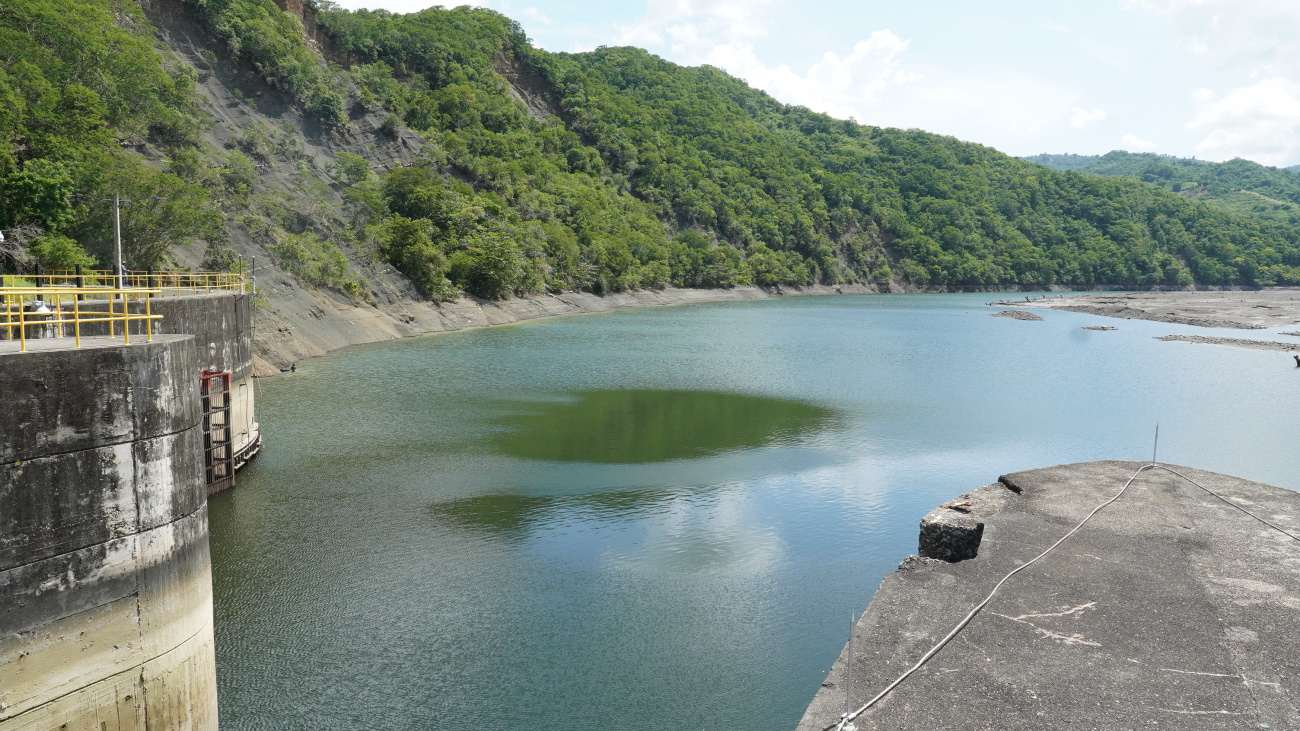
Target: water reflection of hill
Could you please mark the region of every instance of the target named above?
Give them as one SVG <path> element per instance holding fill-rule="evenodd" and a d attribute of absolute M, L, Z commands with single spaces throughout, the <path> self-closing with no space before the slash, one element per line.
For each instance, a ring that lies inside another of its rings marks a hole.
<path fill-rule="evenodd" d="M 498 451 L 512 456 L 547 461 L 627 464 L 659 462 L 700 457 L 740 449 L 760 447 L 819 430 L 827 426 L 835 413 L 830 409 L 798 401 L 705 391 L 639 390 L 580 391 L 573 400 L 553 403 L 533 403 L 505 420 L 510 428 L 495 440 Z"/>

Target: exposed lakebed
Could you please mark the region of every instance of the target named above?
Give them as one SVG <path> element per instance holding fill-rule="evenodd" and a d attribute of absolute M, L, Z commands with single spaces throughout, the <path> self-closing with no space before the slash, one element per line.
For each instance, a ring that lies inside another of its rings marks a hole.
<path fill-rule="evenodd" d="M 988 294 L 812 298 L 616 312 L 357 348 L 304 363 L 295 375 L 262 383 L 258 408 L 269 448 L 210 506 L 222 728 L 564 729 L 733 727 L 792 729 L 843 644 L 849 611 L 861 612 L 880 578 L 916 547 L 917 522 L 929 509 L 1002 473 L 1068 461 L 1149 456 L 1151 430 L 1161 421 L 1161 458 L 1296 488 L 1299 370 L 1285 354 L 1156 341 L 1155 335 L 1233 333 L 1132 320 L 1115 333 L 1080 330 L 1109 321 L 1091 315 L 1045 311 L 1043 323 L 991 318 Z"/>

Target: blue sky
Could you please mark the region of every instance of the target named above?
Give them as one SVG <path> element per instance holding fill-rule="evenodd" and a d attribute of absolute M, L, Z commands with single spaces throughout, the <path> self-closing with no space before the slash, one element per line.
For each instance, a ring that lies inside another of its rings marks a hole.
<path fill-rule="evenodd" d="M 595 2 L 588 0 L 488 0 L 479 2 L 519 21 L 537 45 L 552 51 L 587 51 L 599 45 L 638 45 L 676 63 L 716 65 L 787 102 L 873 125 L 919 128 L 989 145 L 1015 155 L 1049 152 L 1103 153 L 1116 148 L 1219 160 L 1243 157 L 1272 165 L 1300 165 L 1300 0 L 1100 0 L 1084 1 L 826 0 L 647 0 L 640 2 Z M 410 13 L 429 4 L 420 0 L 344 0 L 343 7 L 379 7 Z"/>

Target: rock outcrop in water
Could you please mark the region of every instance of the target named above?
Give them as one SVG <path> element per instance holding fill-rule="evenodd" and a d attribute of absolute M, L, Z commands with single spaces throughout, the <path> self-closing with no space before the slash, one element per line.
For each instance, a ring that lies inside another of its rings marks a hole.
<path fill-rule="evenodd" d="M 996 317 L 1015 319 L 1025 321 L 1042 321 L 1044 318 L 1037 314 L 1019 310 L 1003 310 L 992 315 Z"/>

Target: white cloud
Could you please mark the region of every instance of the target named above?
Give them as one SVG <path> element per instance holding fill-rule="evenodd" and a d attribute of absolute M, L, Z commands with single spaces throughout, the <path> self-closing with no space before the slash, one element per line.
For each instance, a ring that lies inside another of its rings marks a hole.
<path fill-rule="evenodd" d="M 1076 106 L 1071 109 L 1070 122 L 1071 126 L 1077 129 L 1083 129 L 1094 123 L 1104 121 L 1107 116 L 1105 110 L 1099 109 L 1095 109 L 1089 110 L 1085 108 Z"/>
<path fill-rule="evenodd" d="M 671 56 L 683 64 L 705 63 L 712 50 L 720 46 L 745 43 L 766 36 L 768 31 L 763 13 L 772 5 L 772 0 L 648 0 L 645 15 L 635 23 L 618 27 L 616 42 L 621 45 L 635 45 L 645 47 L 667 46 Z"/>
<path fill-rule="evenodd" d="M 1091 130 L 1109 117 L 1104 109 L 1079 106 L 1079 92 L 1018 66 L 977 56 L 954 64 L 941 47 L 928 48 L 928 56 L 914 56 L 913 41 L 888 29 L 878 29 L 849 46 L 841 42 L 822 46 L 820 57 L 806 66 L 790 63 L 778 40 L 786 30 L 775 25 L 782 6 L 775 0 L 648 0 L 645 12 L 636 22 L 618 26 L 605 43 L 644 46 L 680 64 L 712 64 L 773 95 L 776 99 L 842 118 L 854 118 L 866 124 L 925 129 L 1024 153 L 1046 145 L 1067 120 L 1074 130 Z"/>
<path fill-rule="evenodd" d="M 649 0 L 644 16 L 635 23 L 619 28 L 615 43 L 667 48 L 668 56 L 681 63 L 715 65 L 786 103 L 801 105 L 841 118 L 854 117 L 864 118 L 871 104 L 890 88 L 920 80 L 920 74 L 901 68 L 900 58 L 910 43 L 887 29 L 874 31 L 867 39 L 858 41 L 846 55 L 828 49 L 819 61 L 801 73 L 784 64 L 769 66 L 757 54 L 754 44 L 769 36 L 771 29 L 767 14 L 774 0 Z"/>
<path fill-rule="evenodd" d="M 1156 150 L 1156 143 L 1142 139 L 1131 133 L 1124 135 L 1121 141 L 1127 151 L 1131 151 L 1144 152 Z"/>
<path fill-rule="evenodd" d="M 1263 64 L 1278 64 L 1296 68 L 1300 63 L 1300 45 L 1295 42 L 1300 23 L 1300 4 L 1290 0 L 1133 0 L 1131 4 L 1155 9 L 1168 17 L 1181 40 L 1196 53 L 1214 56 L 1225 66 L 1257 66 Z"/>
<path fill-rule="evenodd" d="M 1199 89 L 1191 93 L 1197 108 L 1187 128 L 1204 135 L 1196 147 L 1198 155 L 1213 159 L 1243 157 L 1267 164 L 1286 165 L 1300 161 L 1300 42 L 1300 3 L 1293 0 L 1135 0 L 1135 4 L 1153 8 L 1167 15 L 1180 41 L 1194 52 L 1215 62 L 1223 71 L 1241 78 L 1236 86 L 1218 98 L 1210 89 Z"/>
<path fill-rule="evenodd" d="M 1217 100 L 1210 96 L 1198 98 L 1198 109 L 1188 128 L 1207 135 L 1196 147 L 1198 155 L 1212 159 L 1225 159 L 1241 156 L 1266 164 L 1281 166 L 1292 164 L 1300 157 L 1300 85 L 1277 75 L 1234 90 Z"/>
<path fill-rule="evenodd" d="M 755 55 L 752 45 L 745 43 L 731 43 L 715 46 L 704 60 L 744 79 L 752 85 L 765 90 L 783 102 L 800 105 L 841 118 L 855 117 L 864 118 L 872 103 L 889 88 L 920 80 L 922 75 L 900 68 L 899 57 L 910 44 L 887 29 L 874 32 L 868 39 L 857 42 L 850 53 L 842 57 L 834 51 L 826 51 L 819 62 L 813 65 L 802 75 L 783 64 L 769 68 Z"/>
<path fill-rule="evenodd" d="M 551 25 L 552 22 L 550 18 L 538 8 L 530 6 L 526 7 L 519 11 L 520 15 L 544 25 Z"/>

